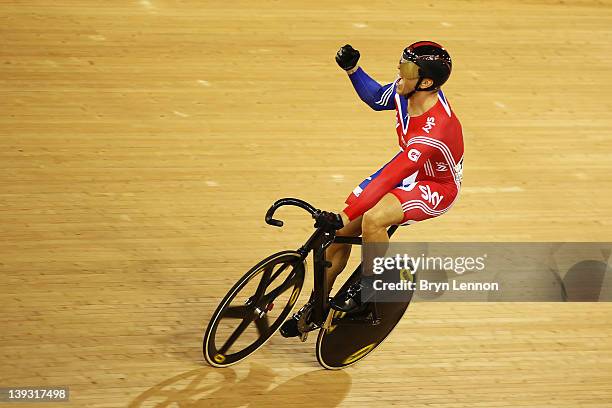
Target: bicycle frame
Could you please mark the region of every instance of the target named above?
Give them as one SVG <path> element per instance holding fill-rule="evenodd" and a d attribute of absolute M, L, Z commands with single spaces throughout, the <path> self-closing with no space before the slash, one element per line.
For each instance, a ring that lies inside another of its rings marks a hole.
<path fill-rule="evenodd" d="M 313 269 L 314 273 L 313 296 L 314 302 L 310 321 L 320 327 L 322 327 L 329 311 L 329 294 L 330 288 L 327 287 L 327 282 L 325 269 L 331 266 L 330 262 L 325 259 L 325 249 L 333 243 L 356 245 L 362 245 L 362 237 L 352 237 L 336 236 L 335 232 L 331 232 L 318 228 L 314 232 L 305 243 L 297 251 L 301 256 L 301 261 L 305 260 L 309 253 L 313 250 Z M 305 210 L 315 218 L 320 212 L 305 201 L 294 198 L 283 198 L 275 202 L 266 213 L 265 220 L 267 224 L 279 227 L 283 227 L 283 222 L 273 218 L 275 212 L 278 208 L 288 205 L 296 206 Z M 390 238 L 399 226 L 393 225 L 386 231 Z M 350 279 L 361 272 L 361 263 L 351 275 Z M 283 283 L 275 290 L 279 290 L 284 287 L 285 283 Z"/>
<path fill-rule="evenodd" d="M 304 283 L 306 259 L 312 251 L 314 280 L 312 298 L 313 306 L 308 309 L 308 314 L 300 314 L 297 324 L 303 342 L 308 332 L 318 329 L 316 352 L 317 361 L 326 369 L 339 369 L 349 366 L 362 359 L 379 345 L 389 334 L 403 315 L 410 301 L 378 304 L 373 302 L 355 314 L 338 312 L 331 309 L 326 269 L 332 265 L 325 257 L 326 249 L 333 243 L 353 245 L 362 245 L 362 238 L 337 236 L 335 231 L 325 226 L 316 229 L 304 244 L 297 250 L 282 251 L 267 257 L 251 268 L 229 291 L 216 309 L 206 329 L 203 340 L 203 353 L 207 362 L 215 367 L 226 367 L 242 360 L 257 350 L 275 334 L 293 309 Z M 274 213 L 280 206 L 289 205 L 300 207 L 310 213 L 318 225 L 329 214 L 324 214 L 304 201 L 292 198 L 285 198 L 275 202 L 265 215 L 266 223 L 280 228 L 284 222 L 273 218 Z M 255 324 L 259 336 L 247 345 L 228 354 L 228 350 L 251 323 Z M 221 319 L 240 319 L 241 321 L 226 340 L 217 345 L 217 332 Z M 270 324 L 267 314 L 273 308 L 275 299 L 292 287 L 292 291 L 279 315 Z M 261 278 L 254 294 L 232 306 L 231 302 L 237 299 L 238 294 L 249 296 L 242 291 L 254 276 L 259 274 Z M 362 277 L 360 264 L 338 290 L 344 292 Z M 291 271 L 280 284 L 266 294 L 266 290 L 288 267 Z M 398 226 L 393 225 L 386 231 L 390 237 Z M 368 334 L 361 337 L 360 333 Z"/>

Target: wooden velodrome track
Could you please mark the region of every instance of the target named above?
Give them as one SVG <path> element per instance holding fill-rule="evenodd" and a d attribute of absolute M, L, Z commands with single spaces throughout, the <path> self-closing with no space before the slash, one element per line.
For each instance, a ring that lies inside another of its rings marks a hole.
<path fill-rule="evenodd" d="M 322 371 L 314 359 L 313 336 L 305 343 L 276 337 L 250 359 L 229 369 L 216 370 L 201 362 L 201 332 L 222 295 L 251 265 L 271 252 L 300 245 L 310 233 L 312 222 L 295 209 L 281 212 L 287 226 L 281 230 L 264 225 L 263 213 L 277 197 L 298 196 L 323 209 L 337 210 L 354 186 L 397 151 L 393 113 L 374 113 L 361 102 L 332 58 L 340 45 L 349 42 L 362 52 L 361 65 L 379 81 L 392 81 L 401 48 L 419 39 L 443 42 L 453 55 L 455 69 L 445 91 L 465 130 L 466 151 L 463 192 L 452 211 L 440 218 L 400 230 L 397 240 L 478 241 L 612 241 L 612 208 L 612 56 L 612 3 L 606 1 L 379 2 L 375 1 L 325 2 L 219 2 L 152 0 L 130 1 L 4 1 L 0 6 L 0 78 L 1 100 L 0 171 L 1 386 L 70 385 L 72 407 L 384 406 L 449 407 L 612 407 L 612 306 L 602 303 L 415 303 L 390 339 L 364 362 L 340 372 Z"/>

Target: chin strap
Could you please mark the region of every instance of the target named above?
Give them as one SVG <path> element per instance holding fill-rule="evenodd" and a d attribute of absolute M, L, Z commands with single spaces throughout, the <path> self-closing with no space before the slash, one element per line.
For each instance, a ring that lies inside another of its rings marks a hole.
<path fill-rule="evenodd" d="M 419 78 L 416 84 L 414 89 L 405 96 L 407 100 L 408 99 L 412 96 L 418 91 L 423 91 L 423 89 L 419 89 L 420 85 L 422 82 L 424 78 L 421 76 L 419 76 Z"/>
<path fill-rule="evenodd" d="M 419 78 L 416 84 L 415 83 L 415 88 L 405 96 L 407 100 L 417 92 L 420 91 L 432 91 L 437 88 L 432 84 L 430 87 L 421 90 L 420 86 L 425 77 L 419 76 Z"/>

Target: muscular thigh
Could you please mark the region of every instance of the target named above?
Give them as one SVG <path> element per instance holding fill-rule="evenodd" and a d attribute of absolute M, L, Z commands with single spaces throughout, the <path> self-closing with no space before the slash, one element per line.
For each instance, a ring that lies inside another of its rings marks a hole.
<path fill-rule="evenodd" d="M 380 199 L 376 205 L 366 212 L 365 217 L 369 218 L 370 221 L 381 227 L 387 227 L 392 225 L 401 223 L 403 218 L 403 213 L 401 204 L 393 194 L 387 193 Z"/>

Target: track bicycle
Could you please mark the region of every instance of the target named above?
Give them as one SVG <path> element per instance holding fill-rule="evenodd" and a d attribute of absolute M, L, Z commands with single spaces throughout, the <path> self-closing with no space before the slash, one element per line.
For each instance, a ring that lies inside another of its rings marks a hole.
<path fill-rule="evenodd" d="M 305 278 L 307 258 L 311 251 L 313 255 L 314 287 L 311 296 L 313 303 L 307 321 L 300 322 L 307 330 L 302 336 L 303 341 L 309 331 L 319 330 L 316 345 L 316 358 L 325 369 L 341 369 L 351 365 L 362 359 L 379 346 L 402 318 L 412 298 L 412 292 L 403 302 L 376 302 L 358 313 L 344 313 L 330 308 L 329 290 L 325 276 L 325 268 L 332 265 L 325 258 L 325 249 L 333 243 L 362 245 L 361 237 L 344 237 L 317 227 L 301 248 L 278 252 L 264 259 L 251 268 L 229 291 L 214 312 L 205 332 L 203 340 L 203 354 L 207 362 L 214 367 L 227 367 L 244 359 L 262 347 L 277 331 L 292 311 L 299 297 Z M 316 220 L 321 212 L 305 201 L 294 198 L 284 198 L 276 201 L 265 214 L 266 224 L 282 228 L 284 222 L 273 218 L 276 211 L 282 206 L 295 206 L 306 211 Z M 361 263 L 337 292 L 342 293 L 361 278 Z M 386 232 L 390 238 L 398 226 L 393 224 Z"/>

